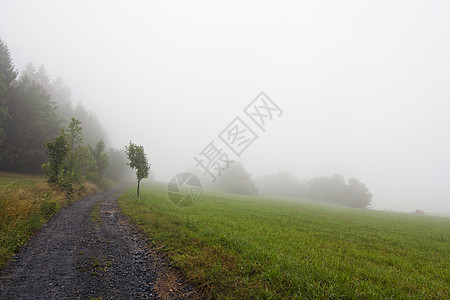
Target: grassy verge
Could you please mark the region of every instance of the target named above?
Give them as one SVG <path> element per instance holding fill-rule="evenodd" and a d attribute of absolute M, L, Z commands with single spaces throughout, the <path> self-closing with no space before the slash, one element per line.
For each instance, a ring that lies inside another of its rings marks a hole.
<path fill-rule="evenodd" d="M 174 264 L 194 283 L 202 289 L 204 296 L 211 298 L 246 298 L 281 299 L 304 298 L 421 298 L 449 299 L 450 273 L 450 219 L 322 206 L 306 202 L 282 200 L 277 201 L 263 198 L 219 195 L 207 195 L 194 206 L 182 208 L 174 206 L 167 198 L 165 186 L 153 184 L 143 188 L 141 198 L 136 200 L 134 188 L 118 198 L 120 207 L 170 258 Z"/>
<path fill-rule="evenodd" d="M 101 216 L 101 212 L 100 208 L 101 202 L 97 201 L 99 202 L 94 203 L 94 204 L 91 211 L 90 216 L 91 222 L 92 222 L 98 226 L 99 225 L 101 225 L 102 221 Z"/>
<path fill-rule="evenodd" d="M 44 178 L 40 177 L 23 176 L 15 174 L 1 173 L 0 176 L 0 268 L 2 268 L 10 257 L 27 241 L 32 234 L 42 227 L 43 224 L 62 208 L 69 204 L 69 202 L 64 193 L 56 191 L 49 187 Z M 98 192 L 98 188 L 91 184 L 87 184 L 83 195 L 78 195 L 78 197 Z"/>

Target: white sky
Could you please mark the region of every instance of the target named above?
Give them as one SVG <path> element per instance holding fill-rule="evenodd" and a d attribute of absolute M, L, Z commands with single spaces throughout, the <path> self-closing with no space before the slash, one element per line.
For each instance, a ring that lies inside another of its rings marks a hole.
<path fill-rule="evenodd" d="M 148 1 L 0 1 L 0 38 L 8 44 L 17 68 L 21 70 L 27 62 L 45 66 L 52 78 L 61 76 L 72 91 L 73 99 L 96 113 L 109 132 L 111 144 L 121 148 L 131 140 L 144 146 L 157 179 L 165 180 L 195 164 L 193 158 L 231 122 L 261 91 L 265 91 L 284 111 L 284 115 L 271 123 L 265 133 L 242 154 L 244 166 L 256 176 L 286 170 L 300 178 L 340 173 L 346 177 L 355 177 L 366 183 L 374 195 L 372 207 L 410 211 L 420 208 L 426 211 L 450 213 L 450 17 L 450 1 Z"/>

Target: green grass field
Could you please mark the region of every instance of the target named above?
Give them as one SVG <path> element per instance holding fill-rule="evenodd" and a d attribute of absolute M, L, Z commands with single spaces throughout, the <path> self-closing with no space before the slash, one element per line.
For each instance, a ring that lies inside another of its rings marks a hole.
<path fill-rule="evenodd" d="M 248 197 L 231 195 L 207 194 L 192 207 L 176 207 L 167 197 L 165 185 L 154 183 L 144 187 L 138 201 L 133 188 L 119 198 L 119 204 L 125 214 L 129 216 L 170 259 L 175 266 L 209 298 L 284 299 L 311 298 L 392 298 L 449 299 L 450 273 L 450 218 L 431 217 L 324 206 L 301 200 L 274 200 L 258 197 Z"/>

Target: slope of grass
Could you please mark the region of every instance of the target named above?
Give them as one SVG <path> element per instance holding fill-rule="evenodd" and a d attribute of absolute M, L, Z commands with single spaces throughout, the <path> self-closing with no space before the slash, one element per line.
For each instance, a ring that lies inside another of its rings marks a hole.
<path fill-rule="evenodd" d="M 141 199 L 136 200 L 134 188 L 119 197 L 119 203 L 124 213 L 143 229 L 154 242 L 159 245 L 177 267 L 193 282 L 200 286 L 205 296 L 211 298 L 250 298 L 277 299 L 308 298 L 421 298 L 449 299 L 450 279 L 450 219 L 321 206 L 308 202 L 278 201 L 256 197 L 248 197 L 225 195 L 206 195 L 194 206 L 181 208 L 173 205 L 167 198 L 165 186 L 153 184 L 142 189 Z"/>
<path fill-rule="evenodd" d="M 1 173 L 0 176 L 0 268 L 2 268 L 6 262 L 29 238 L 36 231 L 58 211 L 69 203 L 64 193 L 53 190 L 46 182 L 43 177 L 34 177 L 15 174 Z M 98 188 L 88 184 L 86 193 L 98 192 Z"/>

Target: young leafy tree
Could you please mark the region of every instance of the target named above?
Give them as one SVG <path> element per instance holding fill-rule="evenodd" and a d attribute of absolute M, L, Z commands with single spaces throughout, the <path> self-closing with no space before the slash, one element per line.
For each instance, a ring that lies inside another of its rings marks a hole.
<path fill-rule="evenodd" d="M 83 143 L 81 122 L 78 119 L 72 118 L 67 132 L 67 137 L 69 149 L 68 164 L 70 170 L 74 172 L 79 168 L 79 156 L 80 154 L 79 147 L 81 147 Z"/>
<path fill-rule="evenodd" d="M 83 144 L 81 123 L 79 120 L 72 118 L 71 122 L 66 130 L 62 130 L 61 134 L 53 141 L 45 144 L 49 158 L 49 163 L 42 165 L 48 178 L 48 182 L 64 190 L 70 195 L 78 188 L 81 190 L 84 188 L 84 181 L 87 180 L 97 183 L 102 179 L 98 175 L 98 170 L 95 158 L 90 152 L 88 147 Z"/>
<path fill-rule="evenodd" d="M 82 128 L 81 123 L 78 119 L 72 118 L 70 123 L 66 134 L 69 148 L 67 163 L 67 169 L 70 174 L 72 183 L 76 183 L 81 184 L 87 179 L 92 181 L 96 181 L 97 169 L 96 163 L 94 158 L 91 154 L 88 147 L 84 145 Z"/>
<path fill-rule="evenodd" d="M 53 142 L 46 143 L 45 146 L 48 152 L 49 162 L 43 165 L 42 165 L 48 177 L 48 183 L 54 185 L 58 185 L 60 177 L 63 171 L 65 165 L 65 161 L 68 154 L 69 149 L 66 136 L 63 129 L 61 133 Z"/>
<path fill-rule="evenodd" d="M 134 144 L 130 141 L 128 146 L 126 146 L 126 150 L 125 152 L 128 159 L 127 165 L 131 167 L 132 169 L 136 169 L 136 176 L 138 181 L 137 188 L 137 198 L 139 198 L 139 194 L 140 182 L 143 178 L 147 178 L 149 174 L 150 166 L 147 159 L 143 146 Z"/>

